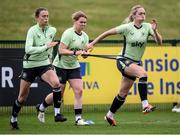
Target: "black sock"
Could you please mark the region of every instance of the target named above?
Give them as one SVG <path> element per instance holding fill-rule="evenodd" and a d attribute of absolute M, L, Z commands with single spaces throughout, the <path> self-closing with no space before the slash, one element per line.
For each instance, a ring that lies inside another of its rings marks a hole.
<path fill-rule="evenodd" d="M 141 101 L 146 100 L 147 100 L 147 77 L 143 77 L 139 79 L 138 88 L 139 93 L 140 95 Z"/>
<path fill-rule="evenodd" d="M 74 109 L 75 113 L 75 115 L 81 115 L 82 113 L 82 108 L 78 109 Z"/>
<path fill-rule="evenodd" d="M 12 115 L 13 117 L 17 117 L 19 112 L 20 112 L 22 104 L 17 100 L 16 99 L 13 105 L 12 111 Z"/>
<path fill-rule="evenodd" d="M 60 108 L 61 104 L 61 92 L 60 88 L 54 88 L 53 91 L 53 98 L 54 104 L 54 108 Z"/>
<path fill-rule="evenodd" d="M 173 107 L 177 106 L 178 103 L 177 102 L 173 102 Z"/>
<path fill-rule="evenodd" d="M 48 104 L 47 103 L 44 99 L 43 103 L 42 103 L 45 108 L 46 108 L 50 105 Z"/>
<path fill-rule="evenodd" d="M 112 104 L 110 108 L 110 110 L 113 114 L 114 113 L 122 106 L 125 101 L 125 98 L 127 97 L 121 97 L 120 98 L 119 93 L 114 99 Z"/>

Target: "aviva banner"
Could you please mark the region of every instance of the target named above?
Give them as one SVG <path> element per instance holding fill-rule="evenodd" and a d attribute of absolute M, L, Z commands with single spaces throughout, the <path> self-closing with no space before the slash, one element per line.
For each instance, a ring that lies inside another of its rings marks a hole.
<path fill-rule="evenodd" d="M 180 51 L 180 47 L 164 46 L 153 47 L 147 47 L 145 53 L 142 60 L 143 62 L 143 66 L 148 73 L 148 98 L 150 102 L 157 103 L 165 103 L 169 102 L 180 101 L 180 57 L 179 53 Z M 116 66 L 116 60 L 105 59 L 101 58 L 89 57 L 85 59 L 79 57 L 80 62 L 81 66 L 81 73 L 83 81 L 83 104 L 111 104 L 112 100 L 117 94 L 120 88 L 122 75 L 118 70 Z M 119 47 L 109 47 L 97 47 L 93 50 L 92 54 L 117 54 L 123 48 Z M 138 79 L 137 79 L 130 91 L 126 103 L 140 103 L 140 99 L 137 85 Z M 67 85 L 64 95 L 64 104 L 74 104 L 74 95 L 71 86 Z"/>

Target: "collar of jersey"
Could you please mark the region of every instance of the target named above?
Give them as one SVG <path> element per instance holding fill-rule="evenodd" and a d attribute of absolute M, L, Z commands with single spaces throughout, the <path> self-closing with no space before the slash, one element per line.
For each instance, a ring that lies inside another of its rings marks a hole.
<path fill-rule="evenodd" d="M 79 36 L 83 35 L 82 34 L 82 30 L 81 33 L 76 32 L 76 30 L 74 26 L 73 28 L 75 33 Z"/>
<path fill-rule="evenodd" d="M 37 26 L 39 30 L 43 30 L 42 29 L 39 25 L 39 23 L 37 23 Z M 46 30 L 50 27 L 49 26 L 48 24 L 47 27 L 46 25 L 44 30 Z"/>
<path fill-rule="evenodd" d="M 137 29 L 141 29 L 142 28 L 142 24 L 140 27 L 137 27 L 134 23 L 134 27 Z"/>

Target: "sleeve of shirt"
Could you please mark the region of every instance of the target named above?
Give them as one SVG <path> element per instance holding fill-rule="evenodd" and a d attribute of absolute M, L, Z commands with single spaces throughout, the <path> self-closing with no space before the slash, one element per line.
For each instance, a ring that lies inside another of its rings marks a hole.
<path fill-rule="evenodd" d="M 32 54 L 41 53 L 47 50 L 47 48 L 48 50 L 47 45 L 35 47 L 33 46 L 34 40 L 34 34 L 32 33 L 34 33 L 32 29 L 29 29 L 28 33 L 27 34 L 25 46 L 25 52 L 28 54 Z"/>
<path fill-rule="evenodd" d="M 125 34 L 125 33 L 127 29 L 126 25 L 127 26 L 126 24 L 122 24 L 122 25 L 116 27 L 115 29 L 117 33 L 121 34 Z"/>
<path fill-rule="evenodd" d="M 61 41 L 61 42 L 67 46 L 69 46 L 71 39 L 70 33 L 69 35 L 67 31 L 66 31 L 62 34 Z"/>

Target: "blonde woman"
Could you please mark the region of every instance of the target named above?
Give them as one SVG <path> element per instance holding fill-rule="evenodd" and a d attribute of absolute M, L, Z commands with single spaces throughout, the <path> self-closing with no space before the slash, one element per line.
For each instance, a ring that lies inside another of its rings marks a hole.
<path fill-rule="evenodd" d="M 110 125 L 115 126 L 116 126 L 116 120 L 114 119 L 114 115 L 118 109 L 122 106 L 125 101 L 126 97 L 136 78 L 139 78 L 138 87 L 139 92 L 142 104 L 143 112 L 145 114 L 151 112 L 155 110 L 155 106 L 153 106 L 148 103 L 147 94 L 147 81 L 148 77 L 147 73 L 143 67 L 142 66 L 141 59 L 144 53 L 147 41 L 149 36 L 152 36 L 156 42 L 156 43 L 161 44 L 162 44 L 162 40 L 161 36 L 158 32 L 157 27 L 157 23 L 154 19 L 152 23 L 152 24 L 144 22 L 146 18 L 146 13 L 144 7 L 140 5 L 137 5 L 132 8 L 130 13 L 129 15 L 121 25 L 106 31 L 98 36 L 95 40 L 88 44 L 87 48 L 92 48 L 99 41 L 111 35 L 120 34 L 124 36 L 124 46 L 122 50 L 117 58 L 117 66 L 118 70 L 122 73 L 123 78 L 122 79 L 121 84 L 118 95 L 116 96 L 115 97 L 110 108 L 110 109 L 106 115 L 105 118 Z"/>

